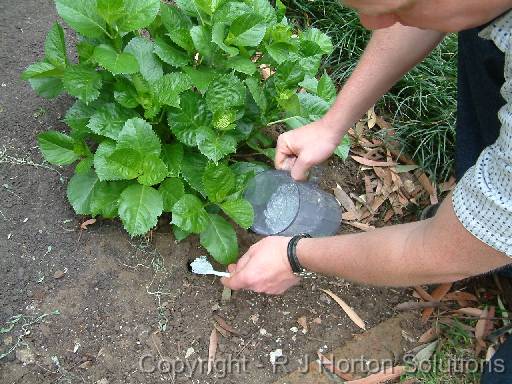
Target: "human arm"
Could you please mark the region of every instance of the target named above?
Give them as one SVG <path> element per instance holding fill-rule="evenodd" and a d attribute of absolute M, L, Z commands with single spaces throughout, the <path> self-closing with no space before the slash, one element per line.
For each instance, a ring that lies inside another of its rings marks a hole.
<path fill-rule="evenodd" d="M 443 38 L 444 34 L 439 32 L 408 27 L 396 23 L 394 26 L 374 32 L 370 41 L 356 68 L 341 90 L 334 104 L 323 118 L 306 126 L 285 133 L 280 136 L 277 143 L 275 164 L 278 169 L 291 169 L 291 175 L 296 179 L 302 180 L 306 178 L 307 172 L 311 167 L 324 161 L 332 154 L 350 127 L 386 92 L 406 73 L 411 69 L 435 48 Z"/>
<path fill-rule="evenodd" d="M 351 281 L 372 285 L 385 286 L 408 286 L 431 283 L 451 282 L 471 276 L 481 274 L 509 264 L 511 259 L 480 241 L 464 228 L 454 213 L 451 198 L 447 198 L 433 219 L 417 222 L 387 227 L 364 233 L 342 235 L 334 237 L 299 240 L 297 248 L 297 255 L 301 264 L 308 270 L 322 274 L 339 276 Z M 278 295 L 299 281 L 293 274 L 287 260 L 286 245 L 289 239 L 284 237 L 269 237 L 256 244 L 242 257 L 243 262 L 229 267 L 233 274 L 230 279 L 222 278 L 223 284 L 234 289 L 246 289 Z"/>

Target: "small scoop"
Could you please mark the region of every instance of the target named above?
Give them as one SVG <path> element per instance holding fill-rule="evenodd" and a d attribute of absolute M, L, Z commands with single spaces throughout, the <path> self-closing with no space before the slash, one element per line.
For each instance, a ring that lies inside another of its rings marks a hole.
<path fill-rule="evenodd" d="M 190 265 L 192 272 L 196 274 L 203 275 L 215 275 L 221 277 L 230 277 L 230 273 L 226 272 L 222 272 L 214 270 L 212 264 L 208 261 L 206 256 L 200 256 L 193 261 Z"/>

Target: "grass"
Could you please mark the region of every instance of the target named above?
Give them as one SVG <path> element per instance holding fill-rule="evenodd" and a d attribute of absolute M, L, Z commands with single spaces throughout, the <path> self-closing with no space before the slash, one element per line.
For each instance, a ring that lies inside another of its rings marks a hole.
<path fill-rule="evenodd" d="M 404 151 L 411 156 L 428 172 L 433 180 L 443 181 L 452 176 L 454 161 L 455 125 L 456 99 L 457 47 L 456 36 L 450 35 L 431 55 L 408 74 L 382 99 L 378 106 L 380 113 L 387 115 L 391 118 L 398 138 Z M 340 5 L 338 0 L 291 0 L 286 2 L 288 9 L 288 15 L 292 22 L 302 27 L 313 26 L 331 35 L 335 50 L 324 62 L 324 67 L 338 84 L 342 84 L 350 75 L 363 51 L 371 33 L 361 26 L 355 12 Z"/>

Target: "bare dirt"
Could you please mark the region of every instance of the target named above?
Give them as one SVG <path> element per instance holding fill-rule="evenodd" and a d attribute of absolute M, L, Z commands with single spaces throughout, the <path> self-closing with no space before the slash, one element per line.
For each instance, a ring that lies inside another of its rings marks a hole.
<path fill-rule="evenodd" d="M 70 175 L 69 170 L 51 167 L 44 163 L 36 147 L 35 134 L 50 128 L 66 130 L 60 120 L 72 101 L 66 97 L 48 101 L 40 98 L 19 77 L 20 72 L 42 55 L 42 46 L 46 33 L 57 18 L 52 1 L 45 0 L 3 0 L 0 5 L 0 125 L 0 319 L 0 355 L 7 353 L 0 361 L 0 383 L 157 383 L 168 381 L 199 383 L 270 383 L 286 373 L 283 369 L 273 374 L 268 353 L 280 348 L 289 362 L 285 369 L 291 371 L 299 366 L 305 355 L 314 356 L 319 347 L 326 352 L 350 339 L 359 330 L 319 288 L 329 288 L 348 302 L 371 327 L 393 315 L 393 307 L 404 299 L 405 291 L 372 288 L 350 284 L 340 279 L 322 278 L 307 280 L 281 297 L 270 297 L 249 292 L 236 292 L 228 303 L 221 302 L 222 288 L 217 278 L 192 276 L 187 269 L 187 261 L 204 253 L 195 238 L 176 244 L 164 219 L 151 237 L 130 239 L 117 221 L 100 221 L 83 231 L 80 226 L 84 219 L 75 215 L 66 199 L 66 183 Z M 245 371 L 224 376 L 221 363 L 208 375 L 197 368 L 191 376 L 189 367 L 176 363 L 177 359 L 192 365 L 198 358 L 207 359 L 213 314 L 219 314 L 242 335 L 226 338 L 220 335 L 217 359 L 246 359 Z M 348 189 L 361 187 L 355 165 L 344 166 L 336 160 L 329 166 L 327 186 L 337 182 Z M 258 240 L 258 236 L 240 231 L 239 238 L 242 251 Z M 174 378 L 165 372 L 167 362 L 184 371 Z M 308 332 L 304 334 L 296 319 L 304 315 L 308 321 Z M 164 365 L 155 367 L 163 357 Z M 153 373 L 143 372 L 155 368 Z"/>

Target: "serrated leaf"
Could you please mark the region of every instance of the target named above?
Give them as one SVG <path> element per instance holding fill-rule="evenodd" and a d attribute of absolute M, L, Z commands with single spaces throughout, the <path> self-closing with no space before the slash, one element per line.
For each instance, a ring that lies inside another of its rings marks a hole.
<path fill-rule="evenodd" d="M 207 127 L 202 127 L 197 130 L 197 145 L 201 153 L 207 157 L 210 161 L 217 162 L 229 154 L 237 152 L 236 151 L 237 142 L 235 138 L 227 133 L 223 134 L 219 134 Z"/>
<path fill-rule="evenodd" d="M 255 102 L 262 112 L 265 113 L 267 106 L 267 101 L 263 90 L 262 85 L 259 80 L 253 77 L 250 77 L 245 80 L 248 89 Z"/>
<path fill-rule="evenodd" d="M 343 160 L 345 160 L 348 158 L 351 146 L 351 141 L 349 136 L 345 135 L 343 138 L 342 142 L 340 144 L 336 149 L 334 153 Z"/>
<path fill-rule="evenodd" d="M 189 16 L 197 17 L 199 16 L 197 7 L 194 2 L 193 0 L 175 0 L 175 3 L 179 9 Z"/>
<path fill-rule="evenodd" d="M 134 56 L 138 62 L 139 70 L 144 79 L 149 82 L 155 82 L 163 76 L 163 69 L 161 64 L 153 53 L 155 48 L 153 42 L 141 37 L 135 37 L 129 41 L 124 49 L 124 53 L 128 53 Z"/>
<path fill-rule="evenodd" d="M 172 230 L 176 241 L 180 242 L 187 238 L 191 233 L 187 231 L 182 230 L 182 229 L 175 225 L 172 225 Z"/>
<path fill-rule="evenodd" d="M 163 213 L 163 201 L 162 197 L 158 191 L 151 187 L 136 184 L 128 187 L 120 194 L 119 215 L 125 228 L 131 236 L 143 235 L 156 225 L 158 217 Z"/>
<path fill-rule="evenodd" d="M 121 78 L 117 78 L 114 87 L 114 99 L 123 107 L 131 109 L 135 108 L 139 106 L 138 95 L 136 90 L 133 86 L 128 80 Z"/>
<path fill-rule="evenodd" d="M 212 202 L 219 203 L 223 201 L 233 190 L 235 186 L 235 175 L 231 169 L 225 164 L 219 164 L 217 165 L 210 163 L 205 168 L 203 176 L 203 184 L 208 197 Z"/>
<path fill-rule="evenodd" d="M 181 166 L 183 162 L 184 154 L 184 149 L 182 144 L 177 142 L 172 144 L 164 144 L 162 148 L 162 152 L 161 154 L 162 160 L 166 165 L 168 172 L 167 176 L 171 177 L 175 177 L 179 176 L 181 170 Z"/>
<path fill-rule="evenodd" d="M 302 33 L 300 36 L 300 40 L 305 41 L 313 42 L 318 46 L 319 50 L 317 53 L 325 54 L 329 54 L 332 52 L 333 48 L 332 42 L 329 36 L 328 36 L 319 30 L 315 28 L 310 28 Z"/>
<path fill-rule="evenodd" d="M 124 11 L 122 17 L 116 23 L 121 32 L 129 32 L 144 28 L 150 25 L 156 17 L 160 9 L 160 0 L 123 0 L 124 6 Z"/>
<path fill-rule="evenodd" d="M 212 36 L 211 32 L 207 27 L 202 25 L 199 26 L 195 25 L 190 30 L 190 34 L 195 47 L 198 52 L 203 56 L 207 58 L 211 58 L 214 52 L 212 40 Z"/>
<path fill-rule="evenodd" d="M 136 178 L 141 174 L 143 162 L 144 160 L 142 155 L 138 152 L 134 150 L 126 148 L 113 150 L 106 158 L 104 170 L 107 175 L 105 178 L 102 173 L 101 180 L 131 180 Z"/>
<path fill-rule="evenodd" d="M 211 117 L 207 110 L 203 99 L 198 94 L 188 91 L 181 95 L 180 109 L 171 110 L 168 114 L 168 123 L 171 130 L 180 142 L 186 145 L 195 147 L 197 143 L 196 132 L 199 127 L 209 125 Z"/>
<path fill-rule="evenodd" d="M 142 173 L 137 179 L 139 183 L 144 185 L 151 186 L 158 184 L 164 180 L 167 176 L 168 171 L 166 166 L 164 162 L 159 157 L 155 155 L 150 155 L 152 156 L 147 156 L 143 159 L 141 173 Z"/>
<path fill-rule="evenodd" d="M 127 121 L 119 134 L 118 139 L 117 149 L 123 149 L 121 148 L 131 149 L 138 152 L 143 156 L 154 155 L 159 155 L 161 151 L 161 147 L 160 140 L 153 130 L 151 125 L 143 119 L 138 118 L 134 118 Z"/>
<path fill-rule="evenodd" d="M 326 101 L 318 96 L 314 95 L 304 92 L 297 94 L 301 109 L 301 116 L 306 117 L 311 117 L 314 121 L 316 117 L 320 118 L 329 110 L 330 104 Z"/>
<path fill-rule="evenodd" d="M 100 90 L 102 83 L 102 76 L 93 68 L 82 65 L 75 65 L 67 67 L 63 77 L 63 85 L 65 90 L 71 95 L 76 97 L 85 103 L 88 104 L 98 98 L 100 94 Z"/>
<path fill-rule="evenodd" d="M 165 212 L 171 212 L 175 204 L 184 196 L 185 192 L 184 185 L 182 181 L 178 178 L 167 178 L 160 184 L 159 191 L 162 196 L 163 200 L 163 208 Z"/>
<path fill-rule="evenodd" d="M 194 86 L 203 94 L 205 93 L 207 89 L 210 84 L 219 74 L 207 67 L 198 67 L 194 68 L 190 67 L 183 67 L 182 69 L 190 78 Z"/>
<path fill-rule="evenodd" d="M 208 215 L 204 208 L 201 200 L 194 195 L 186 194 L 180 198 L 172 208 L 172 224 L 176 225 L 186 231 L 194 233 L 200 233 L 205 229 L 208 219 Z"/>
<path fill-rule="evenodd" d="M 211 16 L 219 7 L 223 5 L 223 3 L 227 2 L 229 0 L 194 0 L 194 2 L 199 9 L 207 14 Z"/>
<path fill-rule="evenodd" d="M 118 211 L 120 196 L 122 192 L 127 186 L 127 182 L 114 181 L 116 182 L 102 182 L 98 183 L 93 196 L 90 202 L 90 211 L 92 216 L 101 215 L 102 217 L 111 219 L 118 216 Z"/>
<path fill-rule="evenodd" d="M 105 32 L 105 23 L 104 21 L 97 12 L 96 0 L 55 0 L 57 11 L 60 16 L 75 30 L 82 35 L 93 38 L 97 38 L 102 37 Z"/>
<path fill-rule="evenodd" d="M 54 131 L 47 131 L 38 135 L 38 143 L 44 158 L 52 164 L 63 165 L 71 164 L 72 163 L 79 159 L 79 155 L 74 150 L 76 142 L 73 138 L 60 132 Z"/>
<path fill-rule="evenodd" d="M 249 5 L 250 3 L 255 14 L 262 16 L 266 24 L 271 25 L 277 23 L 277 19 L 276 15 L 275 10 L 272 6 L 268 0 L 249 0 Z"/>
<path fill-rule="evenodd" d="M 233 45 L 244 47 L 246 46 L 255 47 L 259 45 L 265 35 L 267 27 L 262 18 L 262 17 L 255 13 L 250 13 L 237 17 L 232 23 L 230 27 L 228 36 L 226 40 L 226 43 Z"/>
<path fill-rule="evenodd" d="M 124 11 L 124 0 L 97 0 L 97 7 L 98 13 L 107 23 L 112 25 L 118 20 L 124 16 L 125 12 Z"/>
<path fill-rule="evenodd" d="M 195 47 L 189 29 L 175 29 L 170 31 L 166 34 L 174 44 L 178 45 L 177 46 L 186 50 L 188 54 L 193 54 Z"/>
<path fill-rule="evenodd" d="M 202 196 L 206 196 L 206 192 L 203 183 L 202 178 L 205 168 L 207 164 L 207 159 L 199 153 L 191 152 L 185 152 L 185 157 L 186 161 L 183 162 L 181 171 L 183 177 L 188 184 L 195 190 L 199 192 Z"/>
<path fill-rule="evenodd" d="M 239 17 L 243 15 L 251 12 L 251 9 L 246 3 L 233 1 L 226 3 L 219 7 L 213 16 L 214 24 L 221 23 L 225 23 L 231 25 L 234 20 Z"/>
<path fill-rule="evenodd" d="M 102 105 L 95 114 L 92 115 L 87 126 L 91 131 L 99 135 L 111 138 L 117 140 L 120 132 L 127 120 L 138 116 L 138 114 L 130 109 L 126 109 L 115 103 L 108 103 Z"/>
<path fill-rule="evenodd" d="M 176 29 L 189 29 L 192 27 L 192 23 L 189 17 L 181 10 L 175 6 L 163 3 L 161 7 L 161 16 L 162 22 L 165 28 L 170 32 Z"/>
<path fill-rule="evenodd" d="M 79 42 L 76 46 L 77 51 L 79 60 L 79 63 L 83 64 L 88 62 L 92 57 L 94 53 L 95 45 L 93 44 L 89 41 L 84 38 L 83 40 Z"/>
<path fill-rule="evenodd" d="M 88 157 L 78 162 L 75 168 L 75 174 L 84 173 L 90 172 L 88 171 L 91 170 L 93 165 L 93 157 L 91 156 L 92 157 Z"/>
<path fill-rule="evenodd" d="M 119 53 L 112 47 L 105 44 L 101 44 L 95 48 L 93 57 L 98 63 L 100 65 L 115 75 L 122 74 L 132 74 L 139 71 L 139 65 L 136 58 L 131 53 Z"/>
<path fill-rule="evenodd" d="M 65 67 L 67 64 L 67 58 L 65 40 L 64 36 L 64 32 L 61 26 L 57 23 L 55 23 L 50 30 L 47 36 L 45 43 L 45 52 L 46 60 L 50 63 L 57 67 Z"/>
<path fill-rule="evenodd" d="M 207 218 L 207 224 L 205 230 L 200 235 L 200 244 L 205 247 L 215 260 L 220 263 L 226 265 L 237 261 L 238 253 L 238 244 L 236 234 L 233 228 L 225 219 L 218 215 L 214 214 L 209 214 Z"/>
<path fill-rule="evenodd" d="M 237 117 L 236 111 L 232 110 L 223 110 L 225 111 L 217 110 L 213 115 L 213 120 L 212 118 L 213 125 L 216 129 L 221 130 L 230 130 L 236 127 L 233 123 L 234 123 Z"/>
<path fill-rule="evenodd" d="M 247 200 L 241 199 L 237 199 L 239 200 L 225 201 L 220 205 L 223 211 L 233 220 L 244 229 L 247 229 L 252 226 L 254 219 L 254 211 L 252 206 Z"/>
<path fill-rule="evenodd" d="M 225 44 L 224 40 L 226 36 L 225 32 L 228 25 L 223 23 L 217 23 L 213 25 L 212 34 L 212 42 L 216 44 L 219 48 L 225 52 L 230 56 L 235 56 L 239 54 L 239 50 L 235 47 L 231 47 Z"/>
<path fill-rule="evenodd" d="M 99 144 L 94 155 L 94 167 L 99 179 L 102 181 L 107 180 L 112 180 L 112 174 L 108 165 L 108 158 L 115 150 L 116 145 L 114 141 L 109 140 L 105 140 Z"/>
<path fill-rule="evenodd" d="M 180 107 L 180 94 L 192 87 L 192 83 L 189 77 L 185 73 L 174 72 L 165 75 L 157 81 L 152 84 L 152 90 L 159 103 L 163 105 L 167 105 L 176 107 Z"/>
<path fill-rule="evenodd" d="M 333 103 L 337 95 L 336 88 L 331 78 L 325 72 L 318 83 L 317 91 L 317 95 L 326 101 L 330 104 Z"/>
<path fill-rule="evenodd" d="M 155 41 L 155 47 L 154 52 L 160 59 L 166 63 L 175 67 L 182 67 L 187 65 L 189 61 L 187 54 L 181 50 L 169 44 L 161 38 L 157 38 Z"/>
<path fill-rule="evenodd" d="M 241 56 L 235 56 L 237 57 L 228 58 L 226 61 L 226 67 L 233 69 L 236 71 L 250 76 L 256 72 L 257 68 L 256 64 L 249 59 Z"/>
<path fill-rule="evenodd" d="M 90 203 L 100 182 L 96 174 L 92 169 L 89 172 L 81 174 L 75 174 L 69 181 L 67 189 L 67 197 L 73 208 L 77 214 L 91 214 Z"/>
<path fill-rule="evenodd" d="M 28 80 L 32 88 L 39 96 L 50 99 L 54 98 L 60 95 L 64 88 L 62 80 L 58 78 L 33 78 Z"/>
<path fill-rule="evenodd" d="M 287 60 L 278 66 L 276 71 L 275 78 L 275 84 L 279 89 L 296 88 L 299 83 L 304 79 L 305 73 L 299 61 L 291 61 Z"/>
<path fill-rule="evenodd" d="M 73 105 L 67 112 L 63 120 L 72 130 L 71 136 L 81 138 L 90 132 L 87 127 L 90 117 L 95 113 L 96 109 L 91 105 L 87 105 L 79 100 L 77 100 Z"/>
<path fill-rule="evenodd" d="M 315 77 L 307 76 L 306 76 L 303 81 L 299 83 L 299 86 L 303 88 L 307 91 L 314 94 L 317 94 L 318 85 L 318 81 Z"/>
<path fill-rule="evenodd" d="M 278 64 L 281 64 L 289 58 L 290 52 L 294 52 L 295 48 L 292 44 L 285 42 L 275 42 L 266 46 L 266 49 L 271 58 Z"/>
<path fill-rule="evenodd" d="M 43 60 L 42 62 L 37 62 L 28 66 L 21 76 L 21 79 L 25 80 L 41 78 L 54 77 L 62 77 L 63 73 L 64 73 L 62 69 L 56 67 L 52 64 Z"/>
<path fill-rule="evenodd" d="M 240 79 L 233 74 L 228 74 L 217 78 L 211 82 L 205 95 L 205 101 L 210 111 L 223 110 L 245 105 L 246 94 L 244 85 Z"/>

